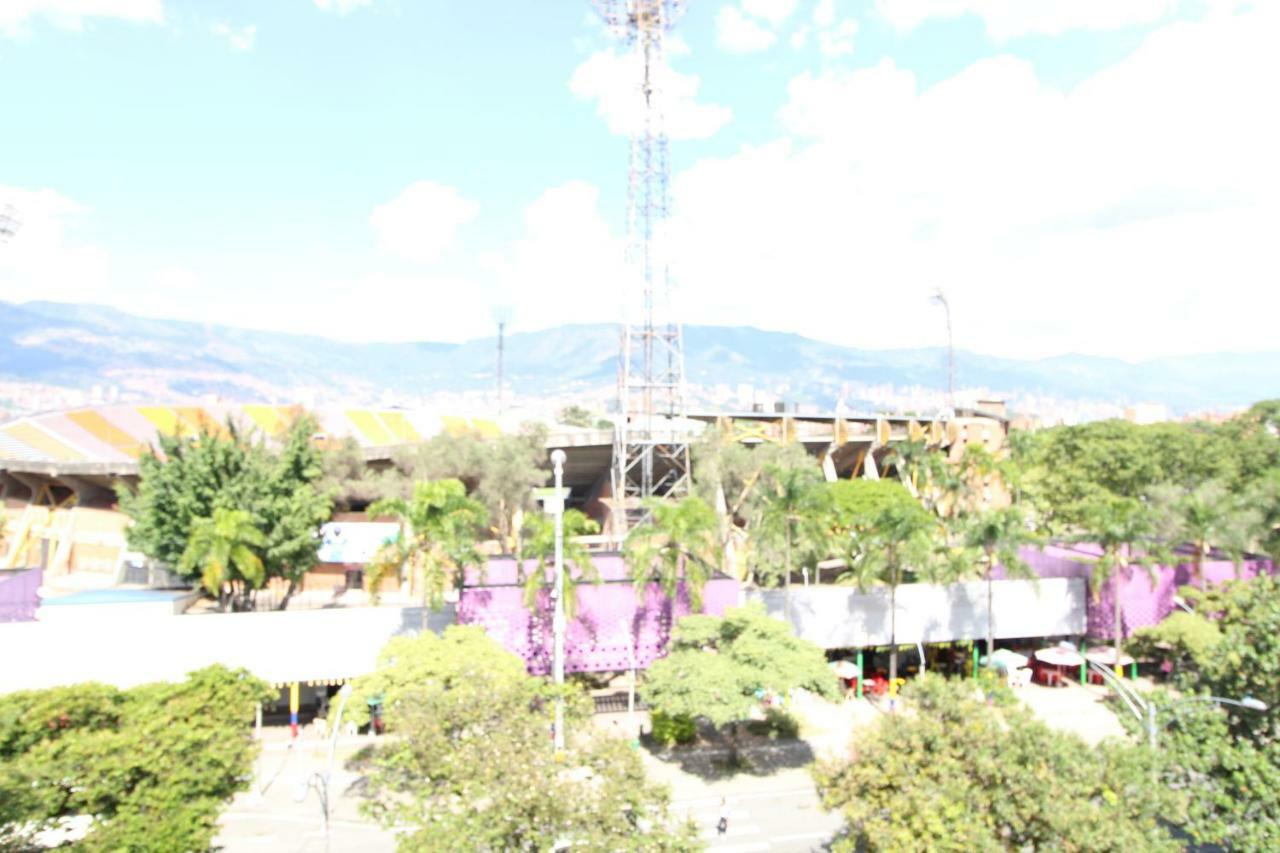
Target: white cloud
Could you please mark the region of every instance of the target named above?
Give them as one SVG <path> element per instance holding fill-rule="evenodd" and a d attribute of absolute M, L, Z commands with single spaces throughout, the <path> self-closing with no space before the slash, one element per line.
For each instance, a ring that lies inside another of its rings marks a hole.
<path fill-rule="evenodd" d="M 716 29 L 717 45 L 732 53 L 748 53 L 768 49 L 776 39 L 774 33 L 766 27 L 747 17 L 735 6 L 729 5 L 721 8 L 716 17 Z"/>
<path fill-rule="evenodd" d="M 51 189 L 30 190 L 14 187 L 0 186 L 0 205 L 11 206 L 18 225 L 15 233 L 0 249 L 0 300 L 23 301 L 34 298 L 54 300 L 100 302 L 107 291 L 108 267 L 107 255 L 102 249 L 84 244 L 75 237 L 75 226 L 89 212 L 83 205 Z"/>
<path fill-rule="evenodd" d="M 844 56 L 852 53 L 854 49 L 854 40 L 859 28 L 857 19 L 848 18 L 829 28 L 820 30 L 818 34 L 818 43 L 820 52 L 823 56 L 830 57 Z"/>
<path fill-rule="evenodd" d="M 315 5 L 323 11 L 344 15 L 364 7 L 372 4 L 372 0 L 314 0 Z"/>
<path fill-rule="evenodd" d="M 109 18 L 141 23 L 160 23 L 163 19 L 163 9 L 162 0 L 3 0 L 0 4 L 0 34 L 15 36 L 25 33 L 28 23 L 37 18 L 42 18 L 61 28 L 75 30 L 82 29 L 85 19 L 96 18 Z"/>
<path fill-rule="evenodd" d="M 745 12 L 757 18 L 763 19 L 776 26 L 784 22 L 794 11 L 797 5 L 796 0 L 742 0 L 742 7 Z"/>
<path fill-rule="evenodd" d="M 435 262 L 453 241 L 459 227 L 473 219 L 479 211 L 478 203 L 462 197 L 455 188 L 430 181 L 419 181 L 410 185 L 392 200 L 375 208 L 369 221 L 377 233 L 380 247 L 391 252 L 421 263 Z"/>
<path fill-rule="evenodd" d="M 835 0 L 819 0 L 813 13 L 813 21 L 816 26 L 825 28 L 834 25 L 836 18 L 836 5 Z"/>
<path fill-rule="evenodd" d="M 645 106 L 641 88 L 642 70 L 633 53 L 622 53 L 606 50 L 593 54 L 576 68 L 569 81 L 570 91 L 579 99 L 596 102 L 597 111 L 613 133 L 628 134 L 641 127 Z M 710 137 L 731 120 L 732 112 L 728 107 L 701 103 L 696 99 L 700 83 L 698 76 L 682 74 L 664 65 L 657 70 L 655 87 L 664 102 L 667 135 L 673 139 L 698 139 Z"/>
<path fill-rule="evenodd" d="M 977 350 L 1032 357 L 1071 350 L 1131 357 L 1220 349 L 1274 348 L 1273 319 L 1280 310 L 1280 262 L 1272 248 L 1280 210 L 1280 125 L 1271 114 L 1271 80 L 1280 79 L 1280 58 L 1269 42 L 1280 21 L 1275 5 L 1242 14 L 1164 26 L 1121 63 L 1097 73 L 1066 94 L 1042 83 L 1028 63 L 1009 57 L 988 58 L 927 89 L 889 60 L 869 69 L 801 75 L 792 81 L 781 118 L 788 136 L 725 158 L 703 160 L 674 181 L 675 265 L 689 322 L 762 323 L 859 346 L 884 347 L 939 343 L 942 333 L 926 301 L 932 288 L 945 285 L 952 303 L 958 344 Z"/>
<path fill-rule="evenodd" d="M 211 28 L 214 34 L 226 39 L 232 50 L 244 52 L 252 49 L 257 29 L 256 25 L 248 25 L 238 28 L 222 23 L 217 23 Z"/>
<path fill-rule="evenodd" d="M 1164 19 L 1178 9 L 1178 0 L 876 0 L 877 11 L 894 27 L 909 30 L 932 18 L 952 18 L 973 14 L 982 19 L 991 38 L 1001 41 L 1030 34 L 1056 35 L 1073 29 L 1108 30 L 1134 25 L 1154 23 Z"/>

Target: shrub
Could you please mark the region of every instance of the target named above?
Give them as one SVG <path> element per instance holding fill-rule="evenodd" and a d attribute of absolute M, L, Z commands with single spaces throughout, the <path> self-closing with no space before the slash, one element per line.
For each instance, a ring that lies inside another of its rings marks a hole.
<path fill-rule="evenodd" d="M 795 739 L 799 734 L 799 722 L 791 715 L 782 709 L 771 707 L 767 709 L 764 720 L 751 720 L 747 725 L 748 730 L 753 734 L 767 736 L 771 741 L 779 738 L 788 739 Z"/>
<path fill-rule="evenodd" d="M 681 714 L 670 715 L 660 711 L 653 711 L 651 715 L 652 725 L 652 736 L 655 742 L 666 748 L 679 744 L 686 744 L 692 742 L 696 736 L 696 726 L 694 721 L 691 717 Z"/>

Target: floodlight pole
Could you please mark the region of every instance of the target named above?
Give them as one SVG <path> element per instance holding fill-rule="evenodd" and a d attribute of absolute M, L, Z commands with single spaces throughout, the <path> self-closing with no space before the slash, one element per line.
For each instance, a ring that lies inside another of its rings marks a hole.
<path fill-rule="evenodd" d="M 551 453 L 556 494 L 554 508 L 554 534 L 555 608 L 553 622 L 554 641 L 553 652 L 553 676 L 555 685 L 559 688 L 563 686 L 566 622 L 564 600 L 563 531 L 564 504 L 563 490 L 563 471 L 566 455 L 562 449 L 556 449 Z M 557 755 L 565 749 L 564 726 L 564 695 L 558 695 L 555 704 L 554 748 Z"/>

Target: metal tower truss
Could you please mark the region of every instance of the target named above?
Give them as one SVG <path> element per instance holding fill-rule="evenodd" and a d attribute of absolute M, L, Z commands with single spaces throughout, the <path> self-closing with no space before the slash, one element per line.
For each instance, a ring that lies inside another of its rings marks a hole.
<path fill-rule="evenodd" d="M 619 355 L 619 415 L 615 430 L 612 478 L 613 508 L 611 520 L 614 534 L 619 537 L 644 517 L 643 500 L 652 497 L 681 497 L 690 490 L 690 462 L 685 403 L 682 329 L 672 303 L 672 286 L 667 249 L 670 171 L 662 89 L 664 37 L 685 5 L 679 0 L 593 0 L 606 23 L 630 51 L 638 81 L 638 96 L 643 99 L 636 124 L 631 128 L 627 215 L 627 256 L 629 272 Z M 632 303 L 636 295 L 642 297 L 638 307 Z"/>

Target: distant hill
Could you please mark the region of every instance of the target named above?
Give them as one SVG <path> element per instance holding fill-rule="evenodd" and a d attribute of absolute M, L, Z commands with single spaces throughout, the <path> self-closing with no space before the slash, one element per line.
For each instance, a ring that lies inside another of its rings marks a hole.
<path fill-rule="evenodd" d="M 324 338 L 138 317 L 104 306 L 32 302 L 18 305 L 0 302 L 0 380 L 78 389 L 115 386 L 125 398 L 181 398 L 213 394 L 244 401 L 313 399 L 367 403 L 383 399 L 424 400 L 436 395 L 492 389 L 494 382 L 495 342 L 493 337 L 460 343 L 342 343 Z M 883 408 L 887 389 L 901 389 L 902 400 L 935 394 L 945 385 L 945 352 L 940 348 L 862 350 L 749 327 L 687 326 L 685 332 L 687 377 L 708 398 L 717 384 L 734 390 L 745 384 L 792 401 L 831 408 L 842 395 L 849 407 Z M 989 391 L 1012 399 L 1123 405 L 1143 401 L 1161 402 L 1175 412 L 1236 407 L 1280 394 L 1280 353 L 1226 353 L 1158 359 L 1136 363 L 1074 354 L 1039 360 L 1016 360 L 958 352 L 958 386 Z M 591 324 L 512 334 L 506 341 L 507 385 L 522 397 L 561 397 L 591 390 L 599 395 L 615 381 L 618 330 L 613 325 Z"/>

